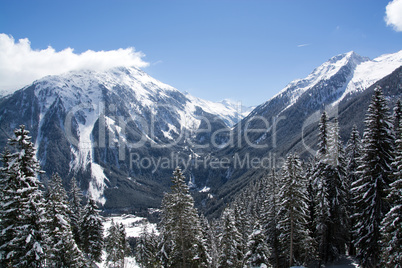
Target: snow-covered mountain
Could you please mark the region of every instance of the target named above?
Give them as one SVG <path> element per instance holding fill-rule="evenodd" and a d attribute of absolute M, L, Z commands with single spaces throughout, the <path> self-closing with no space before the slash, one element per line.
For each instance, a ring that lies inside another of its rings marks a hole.
<path fill-rule="evenodd" d="M 172 170 L 178 165 L 190 167 L 186 174 L 200 201 L 207 204 L 202 194 L 218 207 L 227 200 L 215 201 L 214 196 L 224 197 L 245 185 L 250 177 L 257 176 L 245 161 L 265 157 L 270 161 L 269 166 L 276 167 L 288 152 L 308 153 L 314 149 L 317 114 L 324 109 L 336 107 L 342 130 L 347 134 L 349 125 L 355 122 L 362 127 L 368 88 L 393 72 L 402 65 L 402 51 L 392 54 L 384 55 L 372 60 L 352 52 L 335 56 L 317 68 L 305 78 L 292 81 L 274 97 L 252 110 L 227 100 L 218 103 L 200 99 L 180 91 L 153 78 L 137 68 L 116 68 L 103 72 L 85 70 L 70 72 L 63 75 L 45 77 L 14 93 L 0 99 L 0 146 L 4 147 L 9 137 L 17 126 L 23 123 L 30 130 L 37 149 L 37 155 L 46 174 L 44 180 L 54 172 L 58 172 L 64 179 L 67 187 L 72 176 L 76 176 L 83 189 L 108 209 L 133 210 L 159 206 L 161 198 L 169 185 Z M 398 82 L 385 84 L 393 98 L 401 95 L 398 72 L 390 80 Z M 215 160 L 226 160 L 222 168 L 213 168 L 208 163 Z M 241 161 L 236 163 L 226 161 Z"/>
<path fill-rule="evenodd" d="M 396 53 L 384 55 L 371 60 L 367 57 L 363 57 L 354 52 L 350 52 L 333 57 L 312 71 L 306 78 L 294 80 L 290 83 L 275 96 L 252 111 L 243 121 L 248 121 L 257 116 L 263 116 L 270 122 L 275 119 L 280 119 L 275 126 L 277 132 L 269 131 L 266 133 L 256 133 L 251 139 L 254 143 L 267 144 L 269 149 L 275 149 L 276 152 L 288 152 L 295 145 L 288 142 L 292 140 L 291 136 L 295 135 L 300 142 L 303 138 L 305 127 L 309 125 L 309 121 L 317 119 L 310 116 L 323 109 L 332 109 L 334 113 L 340 113 L 339 108 L 341 103 L 345 103 L 350 99 L 366 90 L 375 83 L 395 70 L 402 65 L 402 50 Z M 261 128 L 262 124 L 257 121 L 250 127 Z M 272 144 L 273 135 L 275 138 L 275 144 Z M 245 124 L 239 124 L 239 127 L 244 127 Z"/>
<path fill-rule="evenodd" d="M 192 102 L 197 104 L 197 106 L 202 107 L 207 112 L 213 114 L 219 114 L 223 115 L 222 118 L 226 124 L 230 127 L 234 126 L 238 122 L 249 114 L 255 107 L 249 107 L 245 106 L 240 102 L 233 101 L 229 99 L 224 100 L 219 102 L 214 102 L 198 98 L 191 95 L 187 92 L 185 92 L 186 97 Z"/>
<path fill-rule="evenodd" d="M 3 131 L 0 137 L 0 142 L 3 147 L 8 137 L 17 126 L 24 123 L 32 134 L 42 166 L 49 176 L 54 172 L 59 172 L 64 177 L 78 176 L 82 185 L 99 203 L 106 204 L 105 189 L 116 187 L 123 177 L 134 187 L 138 181 L 130 178 L 145 176 L 140 164 L 144 166 L 149 165 L 145 161 L 133 163 L 132 155 L 147 158 L 149 162 L 158 157 L 181 153 L 187 156 L 196 152 L 193 148 L 208 142 L 209 134 L 204 129 L 216 130 L 230 128 L 246 115 L 240 108 L 229 102 L 216 103 L 203 100 L 184 93 L 151 77 L 140 69 L 134 68 L 114 68 L 104 72 L 98 72 L 86 70 L 74 71 L 61 75 L 45 77 L 1 100 L 0 117 L 0 125 Z M 151 176 L 158 174 L 156 167 L 147 169 Z M 111 182 L 112 177 L 119 178 Z M 224 136 L 220 139 L 224 142 Z"/>
<path fill-rule="evenodd" d="M 331 99 L 329 101 L 336 99 L 339 102 L 349 95 L 353 95 L 366 89 L 382 78 L 389 74 L 397 68 L 402 65 L 402 50 L 396 53 L 383 55 L 372 60 L 366 57 L 361 56 L 353 51 L 335 56 L 330 59 L 315 69 L 304 79 L 298 79 L 291 82 L 277 94 L 269 100 L 258 107 L 254 113 L 255 115 L 260 110 L 266 109 L 275 103 L 281 103 L 280 108 L 275 110 L 279 113 L 284 111 L 296 103 L 300 97 L 306 94 L 313 100 L 318 97 L 317 102 L 328 103 L 327 97 Z"/>
<path fill-rule="evenodd" d="M 395 100 L 402 97 L 402 51 L 392 54 L 384 55 L 372 60 L 352 52 L 343 54 L 333 57 L 315 69 L 305 78 L 292 81 L 274 97 L 257 107 L 246 117 L 236 125 L 233 131 L 236 143 L 217 152 L 216 157 L 234 159 L 228 169 L 215 170 L 215 177 L 209 179 L 209 184 L 214 185 L 215 191 L 211 190 L 210 194 L 221 197 L 222 203 L 215 200 L 211 201 L 209 211 L 214 212 L 220 207 L 249 181 L 265 174 L 267 168 L 279 168 L 289 152 L 297 153 L 302 157 L 307 159 L 315 155 L 315 150 L 317 143 L 317 132 L 320 115 L 323 110 L 327 111 L 332 119 L 337 116 L 340 124 L 341 136 L 344 142 L 349 137 L 352 126 L 356 124 L 362 134 L 364 130 L 364 120 L 370 98 L 375 86 L 382 86 L 385 94 L 389 99 L 391 108 Z M 252 168 L 250 164 L 253 159 L 266 161 Z"/>

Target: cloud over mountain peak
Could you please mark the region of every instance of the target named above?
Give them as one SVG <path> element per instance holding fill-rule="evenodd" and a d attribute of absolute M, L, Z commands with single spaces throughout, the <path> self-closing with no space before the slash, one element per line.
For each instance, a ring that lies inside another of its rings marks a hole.
<path fill-rule="evenodd" d="M 78 69 L 104 70 L 118 66 L 126 66 L 145 67 L 150 64 L 143 60 L 145 54 L 139 51 L 136 51 L 134 47 L 107 51 L 98 51 L 88 50 L 79 54 L 74 52 L 75 49 L 69 48 L 59 51 L 50 46 L 45 49 L 39 50 L 32 49 L 30 41 L 26 38 L 17 41 L 10 35 L 0 33 L 0 91 L 8 93 L 32 82 L 35 80 L 47 75 L 55 75 Z"/>

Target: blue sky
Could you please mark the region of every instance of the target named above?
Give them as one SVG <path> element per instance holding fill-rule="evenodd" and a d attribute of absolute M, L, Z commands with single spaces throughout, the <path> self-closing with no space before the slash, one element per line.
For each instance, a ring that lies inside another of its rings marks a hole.
<path fill-rule="evenodd" d="M 135 47 L 135 51 L 144 53 L 134 55 L 142 61 L 142 69 L 154 77 L 183 91 L 187 91 L 195 96 L 210 100 L 217 101 L 227 98 L 241 102 L 245 105 L 257 105 L 267 100 L 293 80 L 307 76 L 313 69 L 333 56 L 353 50 L 361 55 L 373 58 L 386 53 L 393 53 L 402 49 L 402 32 L 386 24 L 384 19 L 389 1 L 377 0 L 280 1 L 234 0 L 196 1 L 154 0 L 132 1 L 125 0 L 107 1 L 102 0 L 68 1 L 18 1 L 0 0 L 0 32 L 9 36 L 16 45 L 19 39 L 28 38 L 31 51 L 46 50 L 50 45 L 54 55 L 70 47 L 78 55 L 87 51 L 111 51 Z M 0 69 L 10 65 L 4 60 L 0 65 Z"/>

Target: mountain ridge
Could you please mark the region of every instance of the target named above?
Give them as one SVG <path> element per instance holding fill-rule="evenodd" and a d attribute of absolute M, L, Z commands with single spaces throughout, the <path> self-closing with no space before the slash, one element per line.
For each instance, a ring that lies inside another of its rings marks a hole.
<path fill-rule="evenodd" d="M 300 84 L 301 79 L 291 82 L 283 91 L 264 103 L 258 106 L 235 127 L 235 140 L 239 139 L 244 146 L 239 148 L 230 146 L 218 153 L 220 157 L 226 156 L 242 159 L 268 159 L 269 168 L 280 168 L 281 164 L 288 153 L 296 153 L 305 159 L 314 157 L 317 144 L 317 132 L 320 115 L 325 109 L 331 118 L 338 118 L 340 124 L 341 136 L 344 143 L 348 138 L 353 124 L 357 125 L 362 134 L 364 127 L 364 115 L 374 86 L 384 80 L 391 81 L 381 84 L 387 97 L 393 106 L 393 100 L 402 97 L 402 81 L 400 72 L 402 68 L 402 50 L 396 53 L 384 55 L 372 60 L 365 60 L 357 64 L 355 60 L 331 69 L 335 71 L 331 75 L 307 85 L 303 84 L 303 93 L 296 92 L 300 89 L 294 86 Z M 229 177 L 225 177 L 225 169 L 221 171 L 215 178 L 210 180 L 216 190 L 211 192 L 221 201 L 210 202 L 207 206 L 208 213 L 216 213 L 223 204 L 229 202 L 230 197 L 254 178 L 264 176 L 264 169 L 233 169 Z M 292 95 L 290 89 L 295 89 L 297 100 L 293 102 L 286 94 Z M 322 65 L 329 65 L 344 57 L 334 57 Z M 349 56 L 355 56 L 352 52 Z M 389 75 L 393 79 L 387 79 Z M 375 72 L 380 66 L 379 71 Z"/>
<path fill-rule="evenodd" d="M 249 112 L 238 104 L 225 100 L 218 103 L 200 99 L 182 92 L 151 77 L 138 68 L 117 67 L 105 72 L 97 72 L 88 70 L 74 71 L 58 76 L 50 76 L 40 79 L 16 92 L 0 99 L 0 144 L 5 145 L 8 137 L 17 126 L 24 123 L 31 132 L 37 151 L 37 155 L 46 173 L 44 180 L 54 172 L 59 172 L 67 186 L 73 176 L 78 178 L 82 188 L 110 211 L 125 209 L 140 210 L 147 207 L 156 207 L 168 186 L 173 164 L 188 165 L 186 171 L 197 202 L 207 207 L 209 203 L 224 204 L 222 190 L 230 193 L 231 185 L 243 177 L 242 185 L 259 172 L 245 167 L 238 168 L 232 164 L 235 158 L 256 157 L 261 159 L 268 155 L 277 160 L 292 150 L 307 154 L 306 146 L 314 148 L 314 124 L 305 124 L 315 113 L 334 106 L 343 107 L 352 100 L 359 106 L 358 96 L 370 86 L 402 65 L 402 50 L 396 53 L 383 55 L 372 60 L 358 55 L 354 51 L 335 56 L 316 68 L 305 78 L 292 81 L 276 95 Z M 214 159 L 229 161 L 223 168 L 211 168 Z M 163 160 L 170 161 L 164 168 L 158 169 Z"/>
<path fill-rule="evenodd" d="M 242 118 L 242 114 L 236 111 L 236 107 L 225 104 L 206 101 L 182 93 L 176 89 L 151 77 L 138 68 L 117 67 L 104 72 L 87 70 L 73 71 L 60 75 L 48 76 L 38 80 L 16 92 L 1 99 L 0 124 L 3 132 L 0 136 L 0 143 L 5 145 L 9 134 L 20 124 L 24 123 L 31 131 L 37 150 L 37 156 L 47 173 L 58 172 L 65 177 L 77 176 L 83 177 L 82 186 L 88 192 L 101 204 L 105 204 L 106 200 L 104 196 L 105 190 L 114 184 L 108 177 L 107 173 L 111 172 L 118 176 L 124 175 L 127 181 L 131 173 L 141 176 L 141 170 L 135 171 L 130 169 L 130 164 L 127 159 L 132 153 L 146 156 L 150 159 L 164 151 L 192 151 L 186 148 L 186 143 L 198 144 L 207 138 L 197 130 L 207 121 L 213 122 L 211 129 L 228 128 Z M 143 143 L 143 147 L 132 151 L 130 146 Z M 113 171 L 112 166 L 120 168 Z"/>

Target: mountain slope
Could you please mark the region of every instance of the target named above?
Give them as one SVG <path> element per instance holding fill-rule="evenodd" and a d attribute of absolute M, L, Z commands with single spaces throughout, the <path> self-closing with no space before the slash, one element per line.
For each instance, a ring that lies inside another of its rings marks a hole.
<path fill-rule="evenodd" d="M 193 190 L 195 201 L 211 214 L 217 213 L 232 196 L 252 179 L 261 176 L 271 168 L 280 167 L 287 152 L 297 152 L 306 158 L 315 154 L 316 134 L 319 115 L 325 108 L 332 117 L 338 117 L 341 124 L 341 135 L 345 141 L 354 122 L 363 131 L 363 120 L 370 93 L 374 83 L 382 83 L 388 96 L 393 96 L 392 100 L 401 95 L 400 77 L 402 61 L 402 51 L 371 60 L 351 52 L 335 56 L 317 68 L 306 78 L 293 81 L 275 96 L 249 113 L 248 109 L 227 101 L 216 103 L 204 100 L 185 94 L 153 78 L 137 68 L 115 68 L 105 72 L 75 71 L 63 75 L 46 77 L 0 100 L 0 147 L 4 146 L 15 128 L 24 123 L 30 131 L 37 148 L 37 155 L 46 174 L 42 178 L 43 182 L 54 172 L 59 172 L 68 188 L 71 177 L 76 176 L 83 189 L 103 205 L 105 210 L 114 211 L 119 210 L 138 211 L 146 208 L 159 206 L 163 192 L 168 189 L 172 170 L 179 165 L 183 168 Z"/>
<path fill-rule="evenodd" d="M 276 119 L 275 128 L 261 133 L 254 133 L 247 135 L 251 142 L 239 150 L 247 149 L 251 145 L 267 145 L 266 149 L 274 149 L 275 152 L 282 153 L 284 146 L 288 147 L 290 151 L 290 146 L 286 146 L 284 142 L 289 143 L 291 134 L 300 136 L 303 131 L 303 127 L 307 127 L 306 120 L 317 111 L 325 108 L 331 110 L 331 113 L 337 113 L 338 105 L 341 101 L 346 100 L 362 92 L 379 80 L 389 74 L 402 65 L 402 50 L 400 52 L 379 57 L 373 60 L 360 56 L 353 52 L 339 55 L 332 58 L 313 71 L 307 78 L 293 81 L 279 93 L 270 100 L 259 106 L 255 109 L 245 118 L 239 124 L 240 130 L 236 132 L 242 133 L 242 140 L 245 136 L 245 127 L 260 129 L 267 129 L 262 122 L 257 118 L 262 117 L 272 125 Z"/>
<path fill-rule="evenodd" d="M 272 168 L 280 168 L 288 152 L 296 152 L 304 158 L 314 157 L 317 143 L 317 132 L 320 115 L 323 110 L 327 110 L 332 120 L 335 116 L 340 120 L 341 136 L 344 142 L 348 138 L 353 124 L 357 124 L 362 134 L 364 127 L 364 118 L 374 85 L 380 85 L 384 87 L 384 91 L 391 101 L 390 106 L 398 98 L 402 98 L 401 78 L 402 51 L 394 54 L 385 55 L 372 60 L 360 56 L 353 52 L 346 53 L 332 58 L 317 68 L 306 78 L 293 81 L 273 98 L 259 106 L 235 126 L 233 133 L 236 142 L 235 146 L 229 145 L 218 153 L 217 158 L 227 157 L 232 159 L 229 169 L 221 169 L 215 172 L 214 178 L 210 178 L 209 183 L 217 190 L 210 192 L 217 198 L 209 203 L 208 213 L 213 213 L 225 203 L 239 190 L 251 180 L 261 176 Z M 258 159 L 266 161 L 258 163 Z M 249 162 L 249 167 L 243 164 Z M 252 161 L 258 164 L 253 166 Z"/>
<path fill-rule="evenodd" d="M 156 204 L 168 184 L 171 171 L 174 167 L 172 163 L 162 171 L 149 162 L 173 155 L 179 159 L 187 159 L 199 149 L 199 153 L 203 151 L 203 145 L 208 144 L 210 134 L 203 130 L 206 123 L 211 131 L 229 128 L 243 117 L 233 106 L 205 101 L 182 93 L 174 88 L 162 83 L 136 68 L 115 68 L 105 72 L 75 71 L 57 76 L 49 76 L 39 80 L 7 97 L 1 99 L 0 118 L 0 144 L 4 146 L 12 131 L 21 124 L 25 124 L 30 130 L 36 145 L 39 159 L 47 177 L 57 171 L 65 180 L 66 186 L 71 176 L 77 176 L 83 188 L 102 205 L 109 201 L 109 207 L 132 207 L 135 202 L 141 206 Z M 220 139 L 225 140 L 224 134 Z"/>

